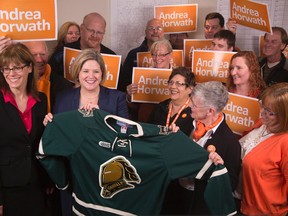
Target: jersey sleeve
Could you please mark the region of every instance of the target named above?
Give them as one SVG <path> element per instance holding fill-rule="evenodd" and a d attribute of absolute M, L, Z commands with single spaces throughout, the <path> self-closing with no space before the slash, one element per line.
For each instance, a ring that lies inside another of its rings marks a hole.
<path fill-rule="evenodd" d="M 75 153 L 81 144 L 83 139 L 83 132 L 84 128 L 76 122 L 72 115 L 66 115 L 64 114 L 54 115 L 53 121 L 47 125 L 40 141 L 38 150 L 37 154 L 37 158 L 46 170 L 50 177 L 59 189 L 66 189 L 69 181 L 68 176 L 69 176 L 68 157 L 72 157 Z"/>
<path fill-rule="evenodd" d="M 231 187 L 230 180 L 227 169 L 222 165 L 215 166 L 213 162 L 208 157 L 209 153 L 204 149 L 194 142 L 182 132 L 179 132 L 171 136 L 171 140 L 163 145 L 162 151 L 164 151 L 164 158 L 168 171 L 168 173 L 171 179 L 177 179 L 183 177 L 195 178 L 207 181 L 207 186 L 204 193 L 205 202 L 213 215 L 231 215 L 236 214 L 236 210 Z"/>

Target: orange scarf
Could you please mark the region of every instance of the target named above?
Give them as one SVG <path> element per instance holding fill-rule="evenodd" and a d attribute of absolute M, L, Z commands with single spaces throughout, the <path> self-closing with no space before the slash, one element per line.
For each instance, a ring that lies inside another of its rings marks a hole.
<path fill-rule="evenodd" d="M 202 122 L 198 121 L 196 121 L 196 129 L 195 129 L 193 134 L 193 138 L 197 141 L 203 137 L 207 131 L 211 129 L 221 122 L 222 118 L 222 113 L 219 113 L 218 117 L 214 123 L 208 126 L 205 126 Z"/>
<path fill-rule="evenodd" d="M 39 91 L 45 94 L 47 98 L 47 111 L 50 112 L 51 112 L 50 97 L 50 81 L 51 67 L 47 64 L 45 72 L 38 80 L 37 84 L 38 86 L 38 91 Z"/>

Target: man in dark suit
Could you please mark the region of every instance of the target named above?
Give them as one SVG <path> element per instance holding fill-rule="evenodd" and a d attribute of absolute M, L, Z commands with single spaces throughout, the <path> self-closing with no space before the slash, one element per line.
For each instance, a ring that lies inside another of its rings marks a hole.
<path fill-rule="evenodd" d="M 147 22 L 145 32 L 145 38 L 141 45 L 140 46 L 129 51 L 129 52 L 125 60 L 123 65 L 123 69 L 120 74 L 118 84 L 118 90 L 123 91 L 125 92 L 128 85 L 132 83 L 132 75 L 133 67 L 137 67 L 137 53 L 140 52 L 148 52 L 153 43 L 157 41 L 162 40 L 164 37 L 164 33 L 163 26 L 160 20 L 158 19 L 152 19 Z"/>
<path fill-rule="evenodd" d="M 71 43 L 65 44 L 65 47 L 73 48 L 74 49 L 83 50 L 89 48 L 93 48 L 100 52 L 100 53 L 116 55 L 116 53 L 107 47 L 102 44 L 104 38 L 106 26 L 106 22 L 103 16 L 96 12 L 93 12 L 88 14 L 83 18 L 83 22 L 80 26 L 80 38 L 76 41 Z M 57 72 L 59 75 L 64 76 L 63 62 L 64 46 L 63 48 L 52 54 L 49 60 L 49 63 L 51 67 L 53 72 Z"/>

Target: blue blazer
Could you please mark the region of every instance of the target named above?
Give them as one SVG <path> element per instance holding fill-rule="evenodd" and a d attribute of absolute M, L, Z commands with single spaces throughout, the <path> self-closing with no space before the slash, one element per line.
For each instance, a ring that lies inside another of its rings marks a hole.
<path fill-rule="evenodd" d="M 128 108 L 126 102 L 126 94 L 117 90 L 107 88 L 103 86 L 100 86 L 100 91 L 99 96 L 98 105 L 100 109 L 110 113 L 111 114 L 126 118 L 129 118 Z M 53 108 L 55 114 L 68 111 L 74 110 L 79 108 L 80 98 L 80 87 L 76 88 L 70 89 L 69 90 L 59 93 L 59 94 L 56 98 L 55 104 Z"/>

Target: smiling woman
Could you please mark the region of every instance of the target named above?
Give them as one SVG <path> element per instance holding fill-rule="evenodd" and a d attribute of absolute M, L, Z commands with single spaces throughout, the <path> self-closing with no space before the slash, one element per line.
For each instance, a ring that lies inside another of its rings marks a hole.
<path fill-rule="evenodd" d="M 116 90 L 107 88 L 102 85 L 105 79 L 106 73 L 106 69 L 104 61 L 100 53 L 92 48 L 88 48 L 79 53 L 72 65 L 71 70 L 71 77 L 75 82 L 78 87 L 59 94 L 54 105 L 54 113 L 60 113 L 78 109 L 92 110 L 97 108 L 121 117 L 128 118 L 128 110 L 124 93 Z M 72 194 L 66 191 L 62 193 L 63 198 L 62 211 L 63 215 L 72 215 Z M 46 125 L 48 121 L 52 122 L 53 115 L 50 113 L 45 116 L 43 123 Z"/>
<path fill-rule="evenodd" d="M 261 96 L 261 101 L 260 105 L 261 111 L 261 122 L 255 126 L 253 130 L 239 140 L 242 147 L 242 159 L 243 163 L 242 170 L 243 190 L 242 184 L 238 186 L 236 193 L 239 197 L 242 191 L 242 200 L 241 209 L 244 215 L 287 215 L 288 209 L 288 196 L 287 192 L 288 184 L 287 174 L 288 166 L 288 109 L 287 105 L 288 101 L 288 83 L 279 83 L 273 85 L 265 90 Z"/>
<path fill-rule="evenodd" d="M 126 88 L 127 94 L 127 101 L 129 102 L 128 107 L 129 105 L 130 118 L 135 121 L 147 122 L 150 115 L 155 106 L 154 104 L 148 103 L 131 103 L 131 98 L 129 97 L 133 94 L 135 94 L 140 90 L 139 87 L 139 83 L 131 83 L 133 84 L 129 84 Z M 161 40 L 159 40 L 153 43 L 150 50 L 153 62 L 153 66 L 154 68 L 165 69 L 171 68 L 172 62 L 172 47 L 169 41 L 165 39 Z"/>
<path fill-rule="evenodd" d="M 229 173 L 232 189 L 236 188 L 238 180 L 241 164 L 240 155 L 241 151 L 239 143 L 236 137 L 227 124 L 223 112 L 228 100 L 228 92 L 225 86 L 220 82 L 212 81 L 210 82 L 198 83 L 190 93 L 190 103 L 188 103 L 190 109 L 190 125 L 179 125 L 180 129 L 188 135 L 200 146 L 206 149 L 211 145 L 213 145 L 219 155 L 223 158 L 226 167 Z M 174 214 L 181 215 L 185 214 L 202 215 L 209 215 L 210 213 L 203 198 L 204 192 L 207 182 L 194 180 L 186 178 L 181 178 L 178 182 L 174 183 L 172 191 L 168 194 L 169 198 L 163 210 L 165 214 Z M 182 92 L 189 98 L 187 90 L 184 90 L 188 87 L 183 86 L 177 90 L 173 84 L 174 89 L 171 89 L 171 101 L 176 100 L 177 96 Z M 157 118 L 161 118 L 159 112 Z M 181 114 L 179 118 L 184 118 Z M 176 120 L 176 125 L 180 124 Z M 186 129 L 190 128 L 190 133 Z M 176 79 L 176 75 L 172 80 Z M 181 82 L 185 83 L 183 79 Z"/>
<path fill-rule="evenodd" d="M 45 215 L 45 192 L 48 180 L 47 175 L 35 159 L 35 151 L 38 147 L 44 128 L 42 124 L 42 120 L 47 112 L 47 100 L 45 95 L 37 91 L 37 74 L 34 68 L 34 57 L 26 46 L 19 43 L 8 45 L 0 55 L 0 66 L 1 70 L 0 77 L 0 120 L 0 174 L 0 215 L 29 215 L 34 216 Z"/>
<path fill-rule="evenodd" d="M 240 51 L 232 56 L 230 63 L 230 76 L 228 77 L 228 81 L 227 85 L 229 92 L 230 92 L 246 96 L 253 97 L 257 98 L 265 88 L 266 85 L 262 77 L 261 78 L 260 68 L 257 57 L 253 51 Z"/>

